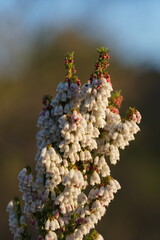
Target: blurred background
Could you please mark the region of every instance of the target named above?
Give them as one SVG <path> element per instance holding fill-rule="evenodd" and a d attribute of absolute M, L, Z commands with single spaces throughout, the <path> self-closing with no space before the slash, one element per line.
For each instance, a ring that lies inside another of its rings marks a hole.
<path fill-rule="evenodd" d="M 160 98 L 159 94 L 160 90 L 160 1 L 156 0 L 116 0 L 112 1 L 102 0 L 33 0 L 0 0 L 0 149 L 0 165 L 1 169 L 0 200 L 0 239 L 12 240 L 8 225 L 8 215 L 5 211 L 7 204 L 15 195 L 19 195 L 17 176 L 20 170 L 29 163 L 34 168 L 35 164 L 36 144 L 35 136 L 37 132 L 36 122 L 42 106 L 41 101 L 43 95 L 48 93 L 54 96 L 56 85 L 65 78 L 64 60 L 65 52 L 70 51 L 75 51 L 75 60 L 79 78 L 83 81 L 87 81 L 93 69 L 97 57 L 96 48 L 104 45 L 110 49 L 111 61 L 110 73 L 114 89 L 121 89 L 124 99 L 122 110 L 122 115 L 129 106 L 136 107 L 142 114 L 141 132 L 136 136 L 136 141 L 132 142 L 121 154 L 121 160 L 117 165 L 112 167 L 112 176 L 120 182 L 122 188 L 116 195 L 114 201 L 110 204 L 106 215 L 97 227 L 106 240 L 160 240 L 160 217 L 160 182 L 159 171 L 160 165 L 159 156 L 160 115 L 159 108 Z"/>

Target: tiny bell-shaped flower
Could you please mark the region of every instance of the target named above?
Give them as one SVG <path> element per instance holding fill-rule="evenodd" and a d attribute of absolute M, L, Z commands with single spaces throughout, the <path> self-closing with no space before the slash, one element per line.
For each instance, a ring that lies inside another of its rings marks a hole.
<path fill-rule="evenodd" d="M 48 219 L 45 224 L 45 230 L 49 230 L 50 228 L 50 220 Z"/>

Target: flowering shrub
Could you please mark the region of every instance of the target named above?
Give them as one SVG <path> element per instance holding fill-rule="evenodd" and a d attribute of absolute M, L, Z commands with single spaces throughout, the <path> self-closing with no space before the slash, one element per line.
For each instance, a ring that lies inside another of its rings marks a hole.
<path fill-rule="evenodd" d="M 44 106 L 38 120 L 38 126 L 40 129 L 37 136 L 36 174 L 35 181 L 29 166 L 22 169 L 18 176 L 19 182 L 19 189 L 22 194 L 22 198 L 24 202 L 23 211 L 20 205 L 20 200 L 16 198 L 8 203 L 7 210 L 9 213 L 9 225 L 15 240 L 24 240 L 31 239 L 28 229 L 29 224 L 35 225 L 39 233 L 38 240 L 97 240 L 102 240 L 103 238 L 94 228 L 98 222 L 106 212 L 106 208 L 114 197 L 114 195 L 120 188 L 120 184 L 110 174 L 110 169 L 107 162 L 112 164 L 116 164 L 120 157 L 119 150 L 125 148 L 134 137 L 139 130 L 138 124 L 141 119 L 140 113 L 134 108 L 129 108 L 124 118 L 119 115 L 119 111 L 123 98 L 120 91 L 113 92 L 110 76 L 108 72 L 109 60 L 108 49 L 104 48 L 98 49 L 99 57 L 95 66 L 95 70 L 91 75 L 89 81 L 81 86 L 80 80 L 77 78 L 74 62 L 74 53 L 67 54 L 65 61 L 67 72 L 64 82 L 59 83 L 56 96 L 53 98 L 49 95 L 44 96 L 43 101 Z"/>

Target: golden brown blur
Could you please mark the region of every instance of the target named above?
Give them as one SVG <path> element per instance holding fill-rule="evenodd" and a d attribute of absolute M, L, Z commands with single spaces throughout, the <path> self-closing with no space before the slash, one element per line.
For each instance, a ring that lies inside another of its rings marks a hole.
<path fill-rule="evenodd" d="M 8 224 L 8 215 L 6 212 L 6 207 L 9 201 L 17 195 L 21 196 L 18 189 L 18 182 L 17 177 L 20 170 L 24 167 L 29 164 L 35 169 L 36 141 L 35 137 L 38 130 L 36 126 L 37 119 L 42 107 L 41 101 L 44 94 L 48 94 L 55 95 L 55 90 L 58 83 L 64 80 L 65 75 L 64 56 L 67 51 L 75 51 L 75 62 L 78 75 L 82 82 L 88 80 L 90 74 L 94 68 L 97 55 L 96 49 L 102 45 L 100 41 L 93 39 L 89 39 L 82 34 L 69 28 L 70 30 L 66 29 L 53 36 L 46 31 L 52 31 L 48 29 L 44 32 L 38 31 L 32 43 L 22 55 L 18 57 L 22 60 L 17 65 L 18 71 L 14 70 L 10 70 L 11 66 L 4 71 L 0 70 L 0 149 L 0 165 L 1 163 L 0 186 L 0 239 L 12 240 L 13 237 L 10 232 Z M 160 210 L 159 204 L 160 200 L 160 185 L 159 170 L 160 166 L 159 155 L 159 141 L 160 129 L 159 122 L 160 116 L 159 109 L 160 97 L 159 93 L 160 85 L 160 72 L 151 67 L 143 64 L 136 67 L 123 65 L 121 60 L 124 56 L 115 57 L 111 50 L 111 64 L 110 68 L 111 80 L 115 90 L 121 89 L 124 100 L 122 108 L 122 115 L 129 106 L 137 108 L 142 115 L 141 131 L 136 136 L 136 140 L 130 143 L 130 146 L 121 152 L 121 161 L 115 166 L 111 166 L 112 172 L 112 176 L 120 182 L 122 189 L 115 195 L 115 199 L 110 205 L 105 216 L 102 220 L 98 227 L 99 232 L 103 235 L 105 240 L 160 240 L 160 234 L 159 222 Z M 44 34 L 50 36 L 46 41 Z"/>

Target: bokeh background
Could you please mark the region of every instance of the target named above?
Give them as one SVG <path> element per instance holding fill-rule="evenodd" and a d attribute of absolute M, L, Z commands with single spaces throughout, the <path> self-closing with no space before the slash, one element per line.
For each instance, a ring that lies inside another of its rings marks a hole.
<path fill-rule="evenodd" d="M 13 239 L 8 227 L 8 216 L 5 210 L 7 204 L 12 197 L 19 195 L 17 176 L 20 170 L 29 163 L 34 168 L 35 164 L 36 144 L 35 136 L 37 131 L 36 122 L 42 106 L 41 101 L 43 95 L 48 93 L 54 96 L 56 85 L 63 80 L 65 75 L 64 62 L 65 51 L 76 51 L 75 59 L 79 77 L 82 81 L 86 81 L 93 70 L 97 55 L 96 48 L 102 46 L 110 47 L 111 63 L 110 72 L 113 85 L 116 90 L 121 89 L 124 97 L 122 115 L 129 106 L 137 107 L 142 115 L 141 131 L 136 137 L 136 141 L 132 142 L 121 154 L 121 160 L 117 165 L 112 167 L 112 176 L 120 182 L 122 187 L 109 207 L 106 215 L 97 227 L 106 240 L 160 240 L 160 234 L 160 179 L 159 175 L 160 163 L 159 157 L 160 115 L 159 107 L 160 101 L 159 93 L 160 89 L 160 0 L 116 0 L 112 1 L 102 0 L 11 0 L 0 0 L 0 150 L 0 239 Z"/>

